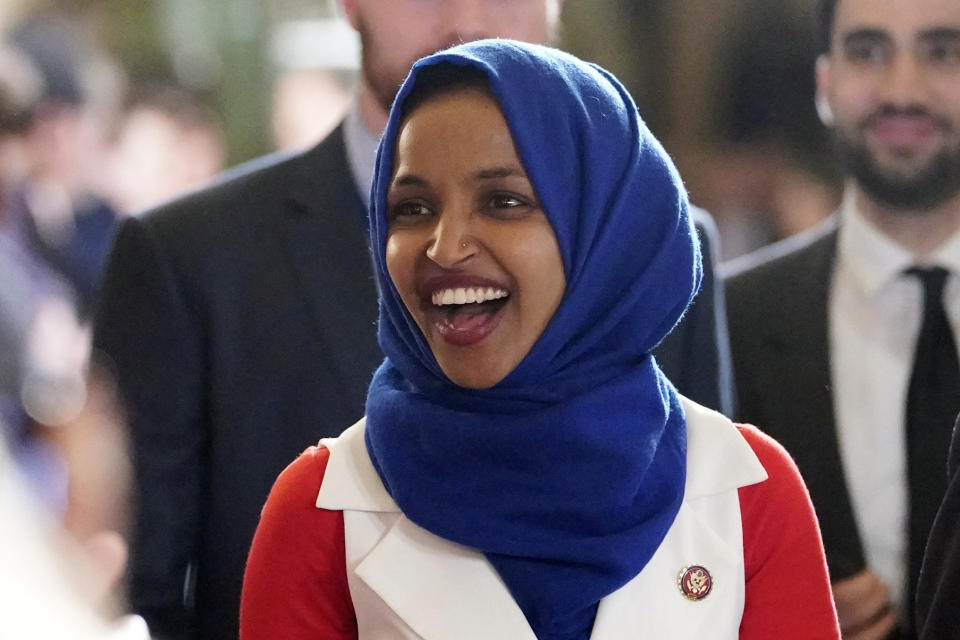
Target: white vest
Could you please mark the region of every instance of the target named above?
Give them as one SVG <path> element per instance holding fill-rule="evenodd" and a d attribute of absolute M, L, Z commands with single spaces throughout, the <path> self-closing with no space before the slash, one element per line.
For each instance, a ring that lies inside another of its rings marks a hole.
<path fill-rule="evenodd" d="M 365 421 L 361 420 L 338 438 L 320 441 L 331 453 L 316 504 L 320 508 L 344 511 L 346 566 L 349 587 L 357 617 L 360 639 L 489 640 L 537 640 L 524 616 L 492 565 L 481 553 L 437 537 L 407 519 L 388 494 L 370 460 L 364 442 Z M 621 640 L 629 638 L 683 640 L 736 640 L 744 605 L 744 560 L 738 488 L 764 481 L 767 475 L 754 452 L 728 419 L 682 397 L 687 423 L 688 465 L 684 499 L 675 520 L 653 558 L 635 578 L 600 602 L 591 640 Z M 678 583 L 681 572 L 690 565 L 700 565 L 709 572 L 713 587 L 705 598 L 695 601 L 685 598 Z"/>

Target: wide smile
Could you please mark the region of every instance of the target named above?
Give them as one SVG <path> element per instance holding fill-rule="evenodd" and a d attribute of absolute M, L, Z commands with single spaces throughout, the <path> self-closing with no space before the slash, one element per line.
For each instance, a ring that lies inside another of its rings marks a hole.
<path fill-rule="evenodd" d="M 482 341 L 498 327 L 503 316 L 503 311 L 510 299 L 510 291 L 504 286 L 488 282 L 437 282 L 421 287 L 421 298 L 425 303 L 421 305 L 429 324 L 444 341 L 455 346 L 470 346 Z"/>

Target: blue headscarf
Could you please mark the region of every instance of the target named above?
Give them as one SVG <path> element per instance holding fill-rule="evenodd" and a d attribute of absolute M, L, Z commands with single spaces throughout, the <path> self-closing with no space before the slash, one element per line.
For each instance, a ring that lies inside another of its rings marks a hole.
<path fill-rule="evenodd" d="M 676 391 L 659 369 L 649 352 L 671 331 L 699 288 L 701 273 L 699 246 L 688 212 L 687 194 L 669 157 L 643 123 L 626 89 L 608 72 L 555 49 L 503 40 L 486 40 L 459 46 L 418 61 L 399 91 L 379 149 L 372 193 L 370 232 L 380 296 L 379 340 L 387 358 L 374 376 L 367 399 L 366 444 L 373 463 L 391 496 L 409 519 L 440 537 L 481 550 L 497 570 L 540 639 L 588 637 L 599 600 L 635 577 L 656 551 L 680 507 L 685 479 L 686 429 Z M 384 258 L 388 228 L 386 204 L 404 103 L 424 69 L 442 63 L 481 69 L 501 107 L 520 156 L 558 240 L 566 277 L 565 297 L 544 332 L 515 370 L 489 390 L 469 390 L 454 385 L 443 373 L 389 277 Z"/>

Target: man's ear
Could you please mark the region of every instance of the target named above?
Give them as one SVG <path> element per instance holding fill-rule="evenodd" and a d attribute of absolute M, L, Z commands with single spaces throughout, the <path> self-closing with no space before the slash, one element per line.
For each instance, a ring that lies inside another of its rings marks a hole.
<path fill-rule="evenodd" d="M 357 0 L 340 0 L 340 5 L 343 13 L 352 27 L 356 30 L 358 28 L 357 13 Z"/>
<path fill-rule="evenodd" d="M 831 75 L 832 71 L 830 57 L 826 54 L 822 54 L 817 58 L 815 75 L 816 81 L 816 87 L 815 102 L 816 110 L 821 121 L 825 126 L 829 127 L 833 126 L 834 118 L 828 97 L 831 80 Z"/>

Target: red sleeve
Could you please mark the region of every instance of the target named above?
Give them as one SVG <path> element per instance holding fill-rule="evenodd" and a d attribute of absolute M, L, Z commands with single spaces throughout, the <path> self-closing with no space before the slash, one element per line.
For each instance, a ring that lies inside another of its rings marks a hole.
<path fill-rule="evenodd" d="M 742 516 L 746 590 L 745 605 L 739 636 L 741 640 L 764 640 L 772 637 L 781 640 L 840 640 L 840 635 L 818 523 L 806 487 L 793 460 L 780 444 L 751 425 L 737 425 L 740 432 L 753 449 L 768 474 L 766 481 L 738 489 Z"/>
<path fill-rule="evenodd" d="M 262 512 L 246 565 L 240 611 L 240 640 L 272 640 L 278 638 L 289 640 L 355 640 L 358 634 L 355 616 L 346 577 L 343 512 L 318 509 L 315 503 L 329 457 L 329 449 L 312 446 L 283 471 L 275 483 Z"/>

